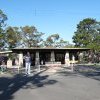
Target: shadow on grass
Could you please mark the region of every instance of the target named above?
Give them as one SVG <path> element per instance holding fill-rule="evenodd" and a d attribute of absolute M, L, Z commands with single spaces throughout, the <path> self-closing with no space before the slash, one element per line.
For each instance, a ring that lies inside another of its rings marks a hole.
<path fill-rule="evenodd" d="M 34 89 L 38 88 L 43 87 L 46 85 L 52 85 L 56 83 L 58 81 L 54 80 L 51 80 L 47 78 L 50 76 L 46 75 L 41 75 L 42 72 L 41 72 L 39 73 L 38 73 L 32 76 L 26 76 L 22 74 L 17 74 L 12 77 L 1 77 L 0 80 L 0 100 L 13 100 L 14 98 L 13 94 L 19 90 L 20 89 Z"/>

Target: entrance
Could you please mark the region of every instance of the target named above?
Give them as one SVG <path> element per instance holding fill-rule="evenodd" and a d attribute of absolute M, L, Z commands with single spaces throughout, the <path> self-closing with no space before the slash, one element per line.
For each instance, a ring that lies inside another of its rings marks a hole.
<path fill-rule="evenodd" d="M 40 58 L 40 62 L 41 66 L 43 64 L 45 64 L 45 62 L 49 62 L 51 57 L 51 53 L 49 52 L 40 52 L 39 54 Z"/>

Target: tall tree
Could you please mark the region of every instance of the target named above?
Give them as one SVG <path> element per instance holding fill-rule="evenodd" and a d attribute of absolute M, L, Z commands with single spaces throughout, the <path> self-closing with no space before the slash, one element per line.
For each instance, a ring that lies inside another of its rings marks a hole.
<path fill-rule="evenodd" d="M 4 26 L 4 23 L 7 19 L 7 15 L 3 13 L 3 12 L 0 8 L 0 28 Z"/>
<path fill-rule="evenodd" d="M 93 59 L 93 55 L 98 54 L 100 50 L 100 44 L 99 46 L 100 42 L 100 23 L 98 22 L 94 19 L 90 18 L 85 18 L 87 19 L 83 19 L 82 22 L 81 20 L 77 26 L 77 29 L 74 36 L 73 37 L 73 42 L 74 42 L 76 47 L 88 47 L 92 49 L 93 50 L 91 58 L 92 57 Z"/>
<path fill-rule="evenodd" d="M 79 21 L 81 22 L 77 25 L 77 31 L 76 31 L 74 36 L 73 37 L 73 41 L 75 44 L 75 46 L 79 46 L 84 47 L 88 46 L 91 42 L 92 40 L 92 34 L 94 31 L 93 26 L 96 22 L 97 24 L 96 20 L 89 18 L 84 19 L 83 21 Z"/>
<path fill-rule="evenodd" d="M 5 41 L 4 43 L 4 39 L 5 35 L 4 37 L 5 33 L 4 35 L 4 29 L 3 29 L 5 25 L 5 22 L 7 19 L 6 13 L 5 15 L 1 9 L 0 11 L 0 50 L 4 49 Z"/>
<path fill-rule="evenodd" d="M 9 49 L 17 47 L 20 45 L 21 37 L 20 36 L 20 32 L 18 27 L 12 27 L 10 26 L 6 28 L 6 31 L 5 34 L 6 32 L 5 37 L 6 46 L 5 44 L 6 48 L 8 48 Z"/>
<path fill-rule="evenodd" d="M 22 43 L 24 47 L 39 47 L 40 46 L 42 41 L 42 35 L 43 37 L 44 33 L 40 32 L 37 31 L 36 27 L 32 26 L 24 26 L 26 27 L 21 27 L 21 31 Z"/>

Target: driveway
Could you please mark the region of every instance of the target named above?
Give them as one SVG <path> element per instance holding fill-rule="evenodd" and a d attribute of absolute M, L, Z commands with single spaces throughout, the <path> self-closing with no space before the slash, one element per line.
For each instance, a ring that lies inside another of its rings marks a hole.
<path fill-rule="evenodd" d="M 100 100 L 100 80 L 97 80 L 91 77 L 88 77 L 84 75 L 78 73 L 68 72 L 53 73 L 45 72 L 41 72 L 39 73 L 35 73 L 30 76 L 26 76 L 23 74 L 18 74 L 11 76 L 12 75 L 8 76 L 0 77 L 0 100 Z"/>

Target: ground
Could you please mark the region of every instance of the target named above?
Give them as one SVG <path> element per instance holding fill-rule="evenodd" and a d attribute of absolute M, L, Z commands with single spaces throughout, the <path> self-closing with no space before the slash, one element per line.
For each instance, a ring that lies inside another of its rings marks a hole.
<path fill-rule="evenodd" d="M 100 76 L 99 71 L 97 72 L 98 71 L 93 72 L 95 69 L 89 72 L 89 70 L 88 71 L 85 69 L 90 69 L 89 68 L 85 66 L 83 69 L 83 66 L 76 66 L 77 71 L 71 72 L 71 71 L 69 72 L 65 70 L 60 70 L 56 72 L 51 72 L 53 73 L 44 70 L 40 72 L 34 72 L 29 76 L 23 75 L 25 74 L 18 73 L 14 74 L 10 74 L 2 75 L 2 77 L 0 77 L 0 100 L 100 100 Z M 80 68 L 82 69 L 79 69 Z M 83 70 L 84 69 L 86 70 Z"/>

